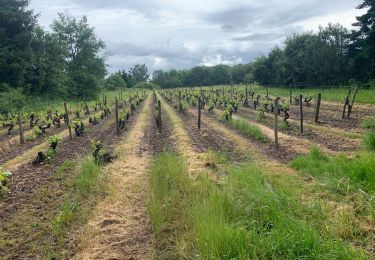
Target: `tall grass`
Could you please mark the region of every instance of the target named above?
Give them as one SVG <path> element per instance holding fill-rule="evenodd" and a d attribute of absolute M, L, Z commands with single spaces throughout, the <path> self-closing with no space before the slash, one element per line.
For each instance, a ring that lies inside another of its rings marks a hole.
<path fill-rule="evenodd" d="M 227 121 L 225 121 L 227 124 L 243 133 L 247 136 L 258 141 L 265 142 L 269 141 L 268 140 L 266 136 L 261 130 L 258 126 L 254 125 L 243 119 L 232 118 Z"/>
<path fill-rule="evenodd" d="M 252 165 L 230 168 L 228 178 L 224 184 L 216 184 L 207 175 L 201 174 L 195 181 L 188 177 L 186 162 L 181 157 L 168 153 L 160 156 L 156 159 L 151 171 L 150 182 L 151 192 L 149 204 L 149 210 L 156 237 L 156 258 L 216 259 L 351 259 L 355 258 L 355 253 L 344 243 L 328 238 L 319 235 L 312 225 L 294 213 L 297 206 L 299 212 L 303 211 L 302 206 L 296 199 L 276 190 L 267 180 L 258 168 Z"/>
<path fill-rule="evenodd" d="M 339 192 L 346 192 L 360 189 L 370 193 L 375 194 L 375 157 L 373 153 L 367 153 L 365 152 L 355 155 L 354 158 L 349 158 L 343 155 L 339 156 L 328 156 L 326 155 L 316 147 L 312 147 L 310 154 L 298 157 L 292 161 L 291 166 L 304 173 L 319 177 L 325 180 L 331 187 L 333 189 Z"/>

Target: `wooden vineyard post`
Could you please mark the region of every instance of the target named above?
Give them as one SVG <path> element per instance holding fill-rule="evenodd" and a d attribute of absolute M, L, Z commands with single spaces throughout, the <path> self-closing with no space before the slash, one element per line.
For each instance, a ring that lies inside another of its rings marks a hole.
<path fill-rule="evenodd" d="M 275 124 L 274 128 L 275 132 L 275 145 L 276 149 L 279 149 L 279 124 L 278 120 L 279 110 L 279 99 L 280 99 L 278 96 L 275 100 Z"/>
<path fill-rule="evenodd" d="M 269 97 L 268 86 L 266 86 L 266 97 L 268 98 Z"/>
<path fill-rule="evenodd" d="M 179 111 L 181 114 L 182 110 L 181 99 L 181 90 L 179 90 L 179 104 L 178 102 L 179 106 Z"/>
<path fill-rule="evenodd" d="M 342 114 L 342 118 L 343 120 L 345 116 L 346 108 L 349 104 L 349 97 L 352 91 L 352 89 L 350 89 L 344 101 L 344 105 Z"/>
<path fill-rule="evenodd" d="M 115 99 L 115 112 L 116 128 L 116 133 L 119 137 L 120 134 L 119 121 L 118 101 L 117 96 Z"/>
<path fill-rule="evenodd" d="M 289 92 L 290 106 L 292 103 L 292 84 L 290 84 L 289 87 Z"/>
<path fill-rule="evenodd" d="M 317 99 L 315 114 L 315 123 L 318 124 L 319 120 L 319 116 L 321 101 L 321 93 L 319 93 Z"/>
<path fill-rule="evenodd" d="M 22 121 L 21 112 L 18 113 L 19 126 L 20 142 L 22 144 L 24 144 L 24 135 Z"/>
<path fill-rule="evenodd" d="M 353 106 L 355 101 L 356 96 L 359 88 L 358 85 L 357 85 L 354 92 L 350 106 L 349 105 L 347 117 L 349 118 L 352 111 Z"/>
<path fill-rule="evenodd" d="M 68 110 L 67 108 L 67 104 L 68 103 L 64 102 L 64 105 L 66 117 L 66 124 L 67 124 L 70 138 L 72 141 L 72 135 L 70 123 Z"/>
<path fill-rule="evenodd" d="M 300 116 L 300 133 L 303 133 L 303 105 L 302 94 L 300 94 L 299 96 L 299 100 Z"/>
<path fill-rule="evenodd" d="M 158 115 L 159 129 L 159 133 L 162 133 L 162 123 L 161 108 L 161 103 L 159 99 L 158 102 Z"/>
<path fill-rule="evenodd" d="M 202 129 L 201 128 L 201 97 L 199 97 L 198 100 L 198 130 Z"/>
<path fill-rule="evenodd" d="M 275 117 L 274 118 L 274 129 L 275 145 L 276 149 L 280 148 L 279 147 L 278 129 L 278 110 L 279 112 L 278 104 L 279 98 L 278 96 L 275 100 L 274 105 L 275 109 L 274 110 Z"/>
<path fill-rule="evenodd" d="M 248 103 L 248 87 L 246 84 L 245 91 L 245 106 L 248 107 L 249 106 Z"/>

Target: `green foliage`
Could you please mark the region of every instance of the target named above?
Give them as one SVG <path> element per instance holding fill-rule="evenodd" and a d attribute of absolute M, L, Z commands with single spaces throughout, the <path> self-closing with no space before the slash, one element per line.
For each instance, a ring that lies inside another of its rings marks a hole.
<path fill-rule="evenodd" d="M 104 88 L 108 90 L 115 90 L 118 88 L 126 88 L 126 84 L 122 77 L 117 73 L 113 73 L 115 74 L 111 74 L 105 81 L 104 84 Z"/>
<path fill-rule="evenodd" d="M 316 147 L 312 147 L 309 155 L 301 156 L 298 157 L 292 161 L 291 166 L 305 174 L 316 176 L 326 181 L 330 188 L 335 191 L 343 193 L 360 189 L 370 193 L 375 194 L 375 157 L 373 153 L 364 153 L 358 154 L 353 158 L 349 158 L 343 155 L 341 156 L 327 156 Z"/>
<path fill-rule="evenodd" d="M 7 114 L 11 112 L 14 112 L 23 108 L 26 104 L 26 97 L 23 93 L 21 88 L 13 89 L 15 88 L 9 88 L 4 92 L 0 93 L 0 114 Z"/>
<path fill-rule="evenodd" d="M 69 78 L 67 85 L 69 94 L 80 97 L 95 97 L 99 91 L 100 82 L 104 77 L 106 70 L 104 62 L 104 58 L 100 56 L 105 46 L 103 42 L 97 39 L 93 27 L 90 27 L 85 16 L 81 20 L 77 21 L 77 19 L 66 14 L 59 13 L 58 19 L 55 20 L 52 25 L 53 30 L 56 34 L 66 53 L 67 67 Z"/>
<path fill-rule="evenodd" d="M 303 212 L 303 207 L 297 199 L 271 185 L 258 168 L 253 165 L 230 168 L 225 182 L 219 185 L 214 183 L 206 174 L 200 174 L 195 180 L 189 179 L 186 162 L 181 157 L 168 153 L 157 157 L 151 169 L 150 180 L 151 193 L 148 207 L 156 239 L 156 252 L 157 258 L 166 259 L 194 258 L 201 259 L 302 259 L 317 258 L 351 259 L 356 257 L 356 253 L 347 245 L 334 239 L 319 234 L 305 219 L 301 219 L 296 212 Z"/>
<path fill-rule="evenodd" d="M 12 174 L 8 171 L 3 170 L 0 166 L 0 198 L 4 197 L 6 193 L 8 190 L 8 181 Z"/>
<path fill-rule="evenodd" d="M 267 141 L 267 137 L 263 133 L 260 128 L 256 126 L 251 124 L 245 120 L 244 119 L 240 119 L 232 118 L 233 119 L 229 119 L 227 122 L 229 125 L 243 133 L 247 136 L 258 141 L 265 142 Z"/>

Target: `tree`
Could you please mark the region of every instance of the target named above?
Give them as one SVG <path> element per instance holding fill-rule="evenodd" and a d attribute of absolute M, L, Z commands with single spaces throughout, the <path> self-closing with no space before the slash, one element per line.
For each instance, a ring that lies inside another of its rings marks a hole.
<path fill-rule="evenodd" d="M 28 70 L 31 66 L 32 50 L 30 46 L 33 36 L 33 31 L 37 21 L 35 16 L 32 11 L 26 9 L 29 2 L 28 0 L 1 0 L 0 4 L 0 78 L 1 82 L 7 83 L 13 87 L 22 87 L 25 82 L 25 76 Z"/>
<path fill-rule="evenodd" d="M 85 16 L 79 21 L 67 14 L 59 13 L 59 18 L 53 22 L 52 27 L 53 30 L 57 35 L 67 54 L 65 60 L 67 65 L 68 79 L 68 91 L 71 95 L 81 97 L 95 97 L 100 89 L 99 86 L 106 73 L 106 66 L 104 62 L 104 58 L 100 55 L 105 46 L 103 42 L 96 37 L 93 27 L 90 27 Z"/>
<path fill-rule="evenodd" d="M 149 78 L 148 70 L 146 65 L 145 64 L 139 65 L 141 64 L 136 64 L 134 67 L 130 68 L 129 75 L 131 75 L 131 78 L 134 79 L 135 82 L 146 82 Z"/>
<path fill-rule="evenodd" d="M 126 84 L 124 80 L 122 78 L 118 73 L 113 73 L 115 74 L 111 74 L 105 81 L 104 84 L 104 88 L 108 90 L 114 90 L 117 88 L 126 88 Z"/>
<path fill-rule="evenodd" d="M 375 79 L 375 2 L 372 0 L 364 0 L 362 4 L 357 7 L 357 9 L 363 9 L 368 8 L 367 12 L 364 15 L 357 17 L 357 22 L 352 25 L 359 29 L 352 31 L 352 44 L 350 47 L 350 55 L 353 60 L 354 64 L 354 76 L 358 79 L 366 80 Z"/>

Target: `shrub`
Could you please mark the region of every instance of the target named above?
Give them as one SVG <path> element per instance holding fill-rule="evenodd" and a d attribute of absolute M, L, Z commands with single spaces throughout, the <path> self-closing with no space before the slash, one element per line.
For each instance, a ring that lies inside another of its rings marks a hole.
<path fill-rule="evenodd" d="M 5 92 L 0 93 L 0 114 L 6 114 L 12 112 L 12 111 L 21 109 L 25 106 L 27 102 L 26 100 L 26 96 L 23 94 L 21 89 L 8 88 Z"/>
<path fill-rule="evenodd" d="M 120 75 L 116 73 L 114 73 L 107 78 L 104 83 L 104 88 L 108 90 L 114 90 L 117 88 L 126 88 L 126 83 Z"/>

